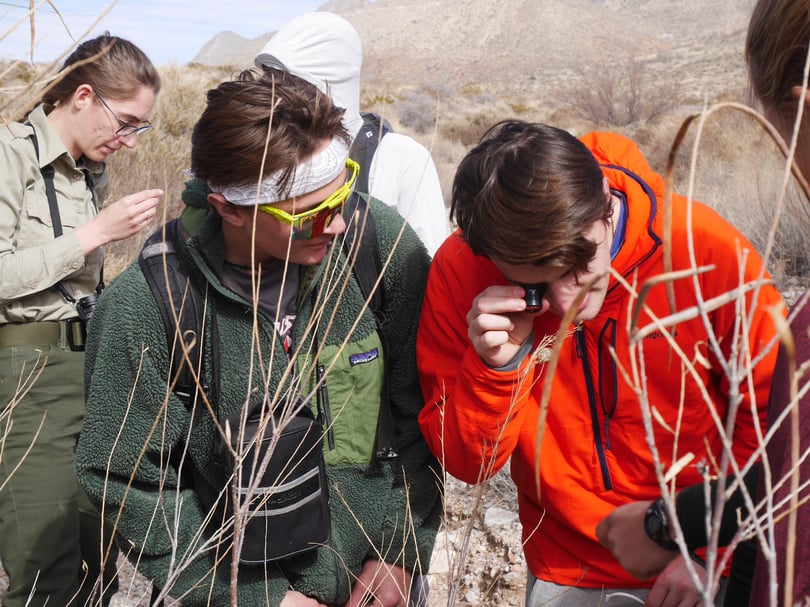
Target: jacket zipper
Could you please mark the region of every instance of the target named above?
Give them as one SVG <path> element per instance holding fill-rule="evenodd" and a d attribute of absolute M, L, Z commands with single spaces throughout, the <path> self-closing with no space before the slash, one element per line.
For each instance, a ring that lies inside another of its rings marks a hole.
<path fill-rule="evenodd" d="M 605 450 L 611 450 L 610 442 L 609 427 L 616 409 L 618 398 L 617 368 L 609 349 L 609 345 L 616 349 L 616 320 L 610 318 L 605 324 L 600 334 L 598 342 L 599 363 L 598 368 L 598 375 L 600 387 L 598 394 L 605 420 Z"/>
<path fill-rule="evenodd" d="M 597 399 L 592 377 L 590 371 L 590 365 L 587 353 L 585 339 L 584 330 L 581 328 L 575 331 L 575 339 L 577 356 L 582 360 L 583 372 L 587 389 L 594 439 L 602 475 L 604 486 L 606 490 L 612 490 L 612 484 L 605 454 L 605 448 L 602 440 L 597 405 Z M 606 430 L 608 423 L 606 420 Z"/>
<path fill-rule="evenodd" d="M 324 375 L 325 369 L 323 364 L 318 363 L 316 367 L 316 381 L 319 385 L 317 391 L 317 404 L 319 421 L 324 429 L 326 427 L 328 447 L 330 451 L 335 449 L 335 442 L 332 424 L 332 419 L 327 386 Z"/>

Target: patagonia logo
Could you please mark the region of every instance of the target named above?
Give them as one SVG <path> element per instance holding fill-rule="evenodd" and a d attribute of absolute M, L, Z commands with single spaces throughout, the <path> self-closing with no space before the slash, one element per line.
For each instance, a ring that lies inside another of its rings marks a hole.
<path fill-rule="evenodd" d="M 355 366 L 359 364 L 365 364 L 377 359 L 379 357 L 379 353 L 377 348 L 370 350 L 370 351 L 353 355 L 349 357 L 350 366 Z"/>

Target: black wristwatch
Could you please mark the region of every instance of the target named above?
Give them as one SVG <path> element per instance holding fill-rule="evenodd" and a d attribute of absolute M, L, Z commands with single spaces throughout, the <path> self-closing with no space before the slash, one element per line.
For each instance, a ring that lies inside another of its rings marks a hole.
<path fill-rule="evenodd" d="M 670 531 L 665 503 L 663 498 L 657 498 L 646 511 L 644 519 L 644 526 L 646 533 L 650 539 L 663 548 L 673 551 L 680 551 L 677 543 L 671 539 Z"/>

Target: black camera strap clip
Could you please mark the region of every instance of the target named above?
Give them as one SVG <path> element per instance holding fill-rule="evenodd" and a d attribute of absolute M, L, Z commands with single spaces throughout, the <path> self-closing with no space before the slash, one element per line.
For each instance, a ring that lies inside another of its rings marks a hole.
<path fill-rule="evenodd" d="M 86 339 L 87 337 L 86 322 L 78 318 L 72 318 L 60 322 L 64 336 L 63 343 L 66 344 L 70 351 L 76 352 L 85 350 Z"/>

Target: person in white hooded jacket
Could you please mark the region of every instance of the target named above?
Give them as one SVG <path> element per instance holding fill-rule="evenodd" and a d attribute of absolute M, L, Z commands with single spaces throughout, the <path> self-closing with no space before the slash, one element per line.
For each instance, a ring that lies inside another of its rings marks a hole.
<path fill-rule="evenodd" d="M 279 69 L 290 72 L 308 81 L 330 96 L 336 106 L 344 108 L 343 124 L 354 139 L 363 127 L 364 120 L 360 112 L 360 74 L 362 63 L 362 45 L 358 32 L 347 20 L 334 13 L 319 11 L 299 16 L 280 28 L 255 58 L 255 65 L 261 69 Z M 380 139 L 369 168 L 368 194 L 397 209 L 419 236 L 431 256 L 449 233 L 449 224 L 436 168 L 428 150 L 413 138 L 399 133 L 390 132 Z"/>

